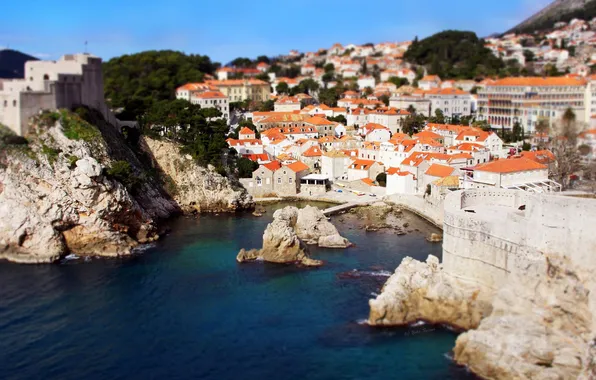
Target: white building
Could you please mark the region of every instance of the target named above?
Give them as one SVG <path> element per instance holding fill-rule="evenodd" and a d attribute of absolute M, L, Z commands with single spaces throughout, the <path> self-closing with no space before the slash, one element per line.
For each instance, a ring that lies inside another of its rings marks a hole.
<path fill-rule="evenodd" d="M 334 150 L 332 151 L 323 153 L 321 163 L 321 173 L 332 182 L 339 180 L 348 180 L 348 172 L 347 174 L 348 167 L 353 160 L 341 151 Z"/>
<path fill-rule="evenodd" d="M 222 117 L 229 120 L 230 116 L 229 105 L 229 98 L 219 91 L 205 91 L 203 92 L 192 92 L 190 98 L 190 102 L 201 106 L 201 108 L 216 108 L 222 113 Z"/>
<path fill-rule="evenodd" d="M 523 190 L 536 192 L 555 191 L 560 190 L 560 185 L 555 182 L 548 179 L 548 167 L 526 158 L 520 157 L 521 158 L 502 159 L 478 165 L 472 168 L 467 168 L 461 169 L 465 172 L 463 183 L 463 189 L 486 188 L 503 188 Z"/>
<path fill-rule="evenodd" d="M 360 89 L 364 89 L 368 87 L 372 89 L 374 89 L 376 84 L 375 79 L 373 76 L 360 76 L 357 81 L 358 86 Z"/>
<path fill-rule="evenodd" d="M 443 113 L 445 117 L 459 117 L 470 116 L 472 113 L 472 98 L 471 94 L 462 90 L 455 88 L 444 88 L 440 89 L 433 89 L 426 92 L 425 97 L 431 101 L 431 115 L 434 115 L 436 109 L 440 109 Z"/>
<path fill-rule="evenodd" d="M 28 131 L 28 122 L 31 117 L 37 114 L 42 110 L 53 110 L 61 108 L 71 109 L 76 106 L 87 106 L 97 110 L 114 126 L 119 127 L 119 122 L 107 107 L 104 98 L 102 63 L 100 58 L 87 54 L 71 54 L 62 56 L 58 61 L 29 61 L 25 63 L 25 78 L 0 81 L 0 123 L 6 125 L 18 135 L 26 135 Z"/>
<path fill-rule="evenodd" d="M 441 84 L 441 78 L 436 75 L 427 75 L 420 79 L 418 83 L 419 88 L 425 90 L 430 90 L 434 88 L 439 88 Z"/>
<path fill-rule="evenodd" d="M 416 194 L 416 180 L 415 175 L 407 171 L 402 171 L 398 168 L 392 167 L 387 170 L 386 195 L 399 194 Z"/>
<path fill-rule="evenodd" d="M 375 180 L 378 174 L 384 172 L 383 166 L 379 163 L 371 160 L 366 160 L 358 159 L 353 161 L 348 168 L 348 180 L 351 181 L 368 178 L 374 180 Z"/>

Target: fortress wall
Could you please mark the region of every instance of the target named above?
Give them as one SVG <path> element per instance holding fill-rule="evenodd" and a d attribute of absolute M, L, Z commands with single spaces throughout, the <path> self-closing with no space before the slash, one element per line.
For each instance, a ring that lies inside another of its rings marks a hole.
<path fill-rule="evenodd" d="M 534 195 L 520 191 L 489 189 L 459 191 L 448 195 L 445 202 L 443 257 L 443 267 L 446 272 L 462 280 L 477 283 L 496 290 L 507 281 L 508 274 L 512 273 L 528 276 L 537 276 L 544 272 L 547 264 L 543 253 L 569 256 L 574 261 L 590 262 L 594 266 L 596 253 L 596 201 L 584 199 L 547 195 Z M 526 210 L 517 210 L 521 206 L 525 206 Z M 463 211 L 474 209 L 475 213 Z"/>

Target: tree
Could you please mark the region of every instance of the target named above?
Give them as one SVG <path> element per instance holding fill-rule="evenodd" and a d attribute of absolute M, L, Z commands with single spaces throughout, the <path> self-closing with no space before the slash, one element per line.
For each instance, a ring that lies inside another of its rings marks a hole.
<path fill-rule="evenodd" d="M 266 101 L 260 103 L 259 107 L 259 111 L 264 112 L 273 111 L 274 109 L 274 101 L 270 99 Z"/>
<path fill-rule="evenodd" d="M 331 72 L 327 72 L 325 73 L 324 73 L 321 79 L 326 84 L 334 80 L 334 74 Z"/>
<path fill-rule="evenodd" d="M 445 119 L 443 111 L 439 108 L 438 107 L 435 111 L 435 116 L 429 118 L 429 122 L 434 123 L 441 124 L 445 124 Z"/>
<path fill-rule="evenodd" d="M 494 76 L 501 69 L 505 67 L 504 62 L 493 54 L 485 45 L 483 40 L 478 38 L 475 33 L 450 30 L 446 30 L 411 44 L 404 55 L 404 60 L 409 63 L 428 68 L 430 73 L 438 75 L 442 78 L 461 78 L 472 79 L 480 75 L 487 75 Z"/>
<path fill-rule="evenodd" d="M 490 131 L 491 129 L 491 127 L 489 123 L 485 120 L 480 120 L 472 123 L 472 126 L 482 129 L 484 131 Z"/>
<path fill-rule="evenodd" d="M 335 67 L 333 63 L 327 63 L 323 68 L 326 74 L 327 73 L 333 73 L 335 71 Z"/>
<path fill-rule="evenodd" d="M 259 73 L 255 78 L 259 80 L 266 81 L 264 82 L 269 82 L 270 78 L 268 74 L 266 73 Z"/>
<path fill-rule="evenodd" d="M 397 89 L 398 88 L 404 85 L 409 85 L 409 80 L 408 82 L 407 78 L 394 77 L 390 77 L 387 81 L 396 85 Z"/>
<path fill-rule="evenodd" d="M 264 55 L 260 55 L 262 56 L 258 56 L 256 60 L 257 63 L 263 63 L 270 64 L 270 58 Z"/>
<path fill-rule="evenodd" d="M 242 157 L 237 160 L 236 164 L 238 176 L 240 178 L 251 178 L 253 172 L 259 168 L 259 164 L 247 158 Z"/>
<path fill-rule="evenodd" d="M 416 133 L 420 131 L 424 126 L 425 120 L 424 116 L 413 113 L 407 116 L 403 121 L 402 131 L 407 134 L 411 136 Z"/>
<path fill-rule="evenodd" d="M 523 52 L 524 57 L 526 62 L 533 62 L 535 59 L 535 54 L 530 50 L 525 49 Z"/>
<path fill-rule="evenodd" d="M 337 122 L 345 126 L 346 124 L 347 126 L 347 121 L 346 117 L 340 114 L 341 115 L 339 115 L 332 117 L 327 117 L 328 120 Z"/>
<path fill-rule="evenodd" d="M 411 104 L 410 104 L 407 109 L 407 111 L 411 114 L 415 114 L 416 112 L 416 108 Z"/>
<path fill-rule="evenodd" d="M 306 93 L 312 96 L 319 90 L 320 86 L 318 82 L 311 78 L 309 78 L 302 80 L 296 87 L 292 88 L 290 92 L 291 94 Z"/>
<path fill-rule="evenodd" d="M 290 89 L 287 83 L 285 82 L 279 82 L 277 86 L 276 87 L 276 92 L 279 94 L 288 94 L 290 93 Z"/>
<path fill-rule="evenodd" d="M 239 57 L 230 62 L 230 65 L 236 67 L 247 68 L 253 66 L 253 63 L 251 59 L 244 57 Z"/>
<path fill-rule="evenodd" d="M 554 179 L 562 185 L 563 189 L 568 189 L 570 182 L 570 175 L 581 169 L 581 159 L 580 154 L 577 148 L 577 126 L 575 113 L 569 107 L 565 112 L 557 129 L 558 133 L 552 140 L 551 149 L 556 158 L 556 165 L 552 175 Z"/>
<path fill-rule="evenodd" d="M 523 133 L 523 129 L 521 125 L 517 120 L 512 127 L 511 138 L 513 142 L 521 141 L 522 139 Z"/>
<path fill-rule="evenodd" d="M 390 98 L 389 95 L 385 94 L 384 94 L 379 97 L 379 100 L 383 102 L 385 106 L 389 106 L 390 102 Z"/>
<path fill-rule="evenodd" d="M 105 95 L 109 107 L 124 109 L 122 116 L 128 120 L 134 120 L 139 117 L 156 102 L 175 99 L 175 89 L 189 82 L 199 82 L 203 81 L 205 74 L 213 74 L 219 65 L 211 61 L 208 56 L 194 55 L 187 55 L 180 52 L 168 50 L 148 51 L 113 58 L 103 64 Z"/>

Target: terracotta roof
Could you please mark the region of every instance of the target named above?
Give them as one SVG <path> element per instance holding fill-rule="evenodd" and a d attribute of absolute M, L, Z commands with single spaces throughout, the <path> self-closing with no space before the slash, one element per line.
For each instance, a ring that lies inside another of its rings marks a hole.
<path fill-rule="evenodd" d="M 478 165 L 473 170 L 479 171 L 483 171 L 497 173 L 510 173 L 524 171 L 547 169 L 547 166 L 541 164 L 524 157 L 520 157 L 520 158 L 502 159 Z"/>
<path fill-rule="evenodd" d="M 427 96 L 428 95 L 470 95 L 470 93 L 459 89 L 457 88 L 434 88 L 436 89 L 431 89 L 426 91 Z"/>
<path fill-rule="evenodd" d="M 531 160 L 541 164 L 547 164 L 552 163 L 556 161 L 555 155 L 551 152 L 547 150 L 542 150 L 538 151 L 522 151 L 520 156 Z"/>
<path fill-rule="evenodd" d="M 247 154 L 243 155 L 243 157 L 255 162 L 261 161 L 265 161 L 269 160 L 269 157 L 267 153 L 264 153 L 260 154 Z"/>
<path fill-rule="evenodd" d="M 488 85 L 492 86 L 563 86 L 582 86 L 586 84 L 586 81 L 584 79 L 564 77 L 506 77 L 508 78 L 499 79 Z"/>
<path fill-rule="evenodd" d="M 365 178 L 361 179 L 362 182 L 370 186 L 375 186 L 375 184 L 373 180 L 369 178 Z"/>
<path fill-rule="evenodd" d="M 255 133 L 254 131 L 247 127 L 243 127 L 239 132 L 239 135 L 244 135 L 249 134 L 254 135 Z"/>
<path fill-rule="evenodd" d="M 323 126 L 333 125 L 333 123 L 325 118 L 318 116 L 312 116 L 305 120 L 303 120 L 307 123 L 315 125 L 325 125 Z"/>
<path fill-rule="evenodd" d="M 437 139 L 441 139 L 444 138 L 440 135 L 431 131 L 427 130 L 424 130 L 412 136 L 414 138 L 426 138 Z"/>
<path fill-rule="evenodd" d="M 307 157 L 320 157 L 322 154 L 320 147 L 314 146 L 309 147 L 306 151 L 302 153 L 302 156 Z"/>
<path fill-rule="evenodd" d="M 308 170 L 309 168 L 308 166 L 300 161 L 296 161 L 296 162 L 286 165 L 286 167 L 293 171 L 297 173 L 301 171 Z"/>
<path fill-rule="evenodd" d="M 402 164 L 404 165 L 417 167 L 423 162 L 429 160 L 434 159 L 447 162 L 450 158 L 450 156 L 446 154 L 441 153 L 427 152 L 413 152 L 412 154 L 403 160 Z"/>
<path fill-rule="evenodd" d="M 487 132 L 480 129 L 474 128 L 469 128 L 460 132 L 456 138 L 454 139 L 459 140 L 463 140 L 467 136 L 471 136 L 476 137 L 476 141 L 485 141 L 489 136 L 493 134 L 493 132 Z"/>
<path fill-rule="evenodd" d="M 261 80 L 255 79 L 232 79 L 228 80 L 216 80 L 206 81 L 207 84 L 215 86 L 233 86 L 256 85 L 260 85 L 264 86 L 265 85 L 269 86 L 268 83 Z"/>
<path fill-rule="evenodd" d="M 424 76 L 420 81 L 441 81 L 440 77 L 436 75 L 426 75 L 428 76 Z"/>
<path fill-rule="evenodd" d="M 462 143 L 448 148 L 449 150 L 453 150 L 464 151 L 474 152 L 486 149 L 483 145 L 474 143 L 466 142 L 467 143 Z"/>
<path fill-rule="evenodd" d="M 228 142 L 230 146 L 236 146 L 255 145 L 262 145 L 262 141 L 259 139 L 244 139 L 240 140 L 232 139 L 231 138 L 226 140 L 226 142 Z"/>
<path fill-rule="evenodd" d="M 387 175 L 392 175 L 405 176 L 412 175 L 413 177 L 413 174 L 407 171 L 401 171 L 399 168 L 391 167 L 388 169 L 387 170 Z"/>
<path fill-rule="evenodd" d="M 453 172 L 455 169 L 449 166 L 442 165 L 440 164 L 434 163 L 429 167 L 425 173 L 427 175 L 437 177 L 443 177 L 450 176 Z"/>
<path fill-rule="evenodd" d="M 371 160 L 368 160 L 358 159 L 354 161 L 351 163 L 350 168 L 354 169 L 363 170 L 368 170 L 374 163 L 375 165 L 375 161 Z"/>
<path fill-rule="evenodd" d="M 262 165 L 272 171 L 276 171 L 277 169 L 281 168 L 281 163 L 278 161 L 272 161 L 266 164 L 262 164 Z"/>

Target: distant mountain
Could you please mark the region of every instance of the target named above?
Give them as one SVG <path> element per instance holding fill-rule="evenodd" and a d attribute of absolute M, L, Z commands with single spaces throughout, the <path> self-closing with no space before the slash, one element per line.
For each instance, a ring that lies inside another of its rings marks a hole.
<path fill-rule="evenodd" d="M 554 24 L 561 21 L 568 22 L 575 18 L 586 20 L 590 20 L 596 16 L 596 0 L 555 0 L 546 7 L 507 32 L 530 33 L 553 28 Z"/>
<path fill-rule="evenodd" d="M 32 56 L 13 50 L 9 49 L 5 49 L 0 51 L 0 78 L 6 78 L 10 79 L 17 78 L 24 78 L 24 66 L 26 61 L 39 60 Z"/>

